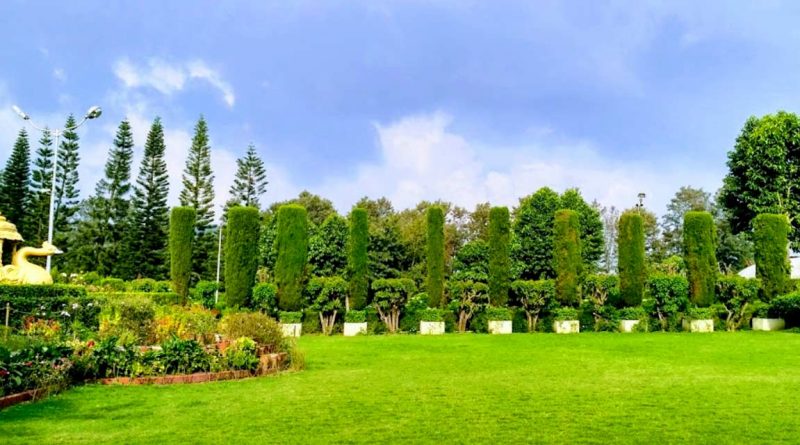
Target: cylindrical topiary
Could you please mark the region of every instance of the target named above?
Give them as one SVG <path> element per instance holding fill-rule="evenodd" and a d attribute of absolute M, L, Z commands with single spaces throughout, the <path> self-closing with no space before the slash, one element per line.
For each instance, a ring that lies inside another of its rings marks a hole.
<path fill-rule="evenodd" d="M 692 302 L 699 307 L 708 307 L 714 302 L 716 281 L 718 266 L 715 250 L 716 240 L 716 228 L 712 216 L 709 212 L 697 211 L 690 211 L 685 214 L 683 230 L 684 257 L 689 285 L 689 297 Z"/>
<path fill-rule="evenodd" d="M 578 282 L 582 267 L 582 261 L 580 243 L 580 224 L 579 215 L 576 211 L 565 209 L 555 212 L 554 224 L 553 255 L 556 277 L 556 298 L 563 306 L 575 306 L 579 303 Z"/>
<path fill-rule="evenodd" d="M 305 282 L 305 271 L 307 262 L 308 248 L 307 211 L 302 205 L 284 205 L 279 208 L 277 216 L 277 233 L 275 243 L 277 255 L 274 274 L 276 283 L 278 287 L 278 307 L 284 311 L 297 311 L 302 309 L 302 294 Z"/>
<path fill-rule="evenodd" d="M 495 306 L 503 306 L 507 305 L 510 282 L 511 263 L 510 254 L 510 219 L 508 207 L 494 207 L 490 209 L 488 229 L 489 242 L 488 275 L 489 296 L 491 304 Z"/>
<path fill-rule="evenodd" d="M 251 296 L 258 264 L 258 244 L 260 224 L 260 218 L 258 210 L 252 207 L 242 207 L 236 206 L 228 209 L 224 249 L 225 299 L 227 307 L 242 307 L 248 305 Z"/>
<path fill-rule="evenodd" d="M 170 213 L 169 238 L 170 266 L 170 274 L 174 290 L 179 295 L 182 305 L 186 303 L 189 292 L 189 286 L 192 267 L 192 262 L 194 231 L 194 227 L 196 215 L 196 211 L 190 207 L 174 207 Z"/>
<path fill-rule="evenodd" d="M 434 308 L 438 307 L 444 303 L 444 269 L 445 265 L 444 250 L 444 213 L 442 208 L 437 206 L 428 207 L 427 214 L 427 254 L 426 258 L 427 266 L 427 279 L 426 286 L 429 299 L 429 306 Z"/>
<path fill-rule="evenodd" d="M 356 208 L 352 210 L 350 217 L 349 262 L 349 310 L 361 310 L 366 306 L 367 302 L 369 287 L 368 255 L 369 233 L 368 213 L 365 208 Z"/>
<path fill-rule="evenodd" d="M 762 282 L 762 298 L 767 301 L 787 291 L 791 270 L 788 251 L 788 237 L 791 227 L 787 216 L 778 214 L 759 214 L 752 222 L 753 229 L 754 257 L 756 268 L 756 275 Z"/>
<path fill-rule="evenodd" d="M 618 224 L 618 267 L 620 294 L 620 299 L 624 306 L 637 306 L 641 304 L 646 279 L 645 256 L 645 239 L 643 217 L 636 211 L 627 211 L 621 215 Z"/>

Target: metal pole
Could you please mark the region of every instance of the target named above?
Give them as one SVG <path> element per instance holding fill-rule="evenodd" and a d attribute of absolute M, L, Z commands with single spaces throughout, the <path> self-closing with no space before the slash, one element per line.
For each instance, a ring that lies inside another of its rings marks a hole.
<path fill-rule="evenodd" d="M 216 279 L 215 300 L 215 304 L 219 303 L 218 302 L 219 293 L 220 275 L 221 258 L 222 242 L 222 235 L 223 227 L 221 224 L 219 228 L 218 243 L 218 253 L 216 269 Z"/>
<path fill-rule="evenodd" d="M 49 206 L 48 229 L 48 243 L 53 244 L 54 220 L 55 194 L 56 190 L 57 165 L 58 159 L 58 151 L 60 142 L 61 130 L 55 130 L 55 146 L 53 158 L 53 163 L 50 200 Z M 51 270 L 51 260 L 52 256 L 46 256 L 46 270 L 49 274 Z"/>
<path fill-rule="evenodd" d="M 5 337 L 7 340 L 9 329 L 9 323 L 10 307 L 10 303 L 8 302 L 6 303 L 5 324 Z"/>

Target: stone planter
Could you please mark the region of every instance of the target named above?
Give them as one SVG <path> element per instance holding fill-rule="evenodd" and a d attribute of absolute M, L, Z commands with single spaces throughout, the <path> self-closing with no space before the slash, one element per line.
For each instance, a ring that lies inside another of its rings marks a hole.
<path fill-rule="evenodd" d="M 354 323 L 344 322 L 343 334 L 348 337 L 355 336 L 360 334 L 362 335 L 367 333 L 367 323 L 365 322 Z"/>
<path fill-rule="evenodd" d="M 512 334 L 512 320 L 489 320 L 488 323 L 488 332 L 491 334 Z"/>
<path fill-rule="evenodd" d="M 434 322 L 428 321 L 420 321 L 420 328 L 419 333 L 422 335 L 441 335 L 445 333 L 445 322 L 441 321 Z"/>
<path fill-rule="evenodd" d="M 633 332 L 635 328 L 639 323 L 640 325 L 641 320 L 621 320 L 620 323 L 620 332 L 627 333 Z"/>
<path fill-rule="evenodd" d="M 580 332 L 580 325 L 578 320 L 558 320 L 554 322 L 553 329 L 555 333 L 560 334 L 575 334 Z"/>
<path fill-rule="evenodd" d="M 300 337 L 302 330 L 302 323 L 282 323 L 281 326 L 284 337 Z"/>
<path fill-rule="evenodd" d="M 714 331 L 714 319 L 700 319 L 692 320 L 684 319 L 682 323 L 683 330 L 691 332 L 704 333 L 709 333 Z"/>
<path fill-rule="evenodd" d="M 785 320 L 781 318 L 752 318 L 752 329 L 755 331 L 774 331 L 781 330 L 785 328 Z"/>

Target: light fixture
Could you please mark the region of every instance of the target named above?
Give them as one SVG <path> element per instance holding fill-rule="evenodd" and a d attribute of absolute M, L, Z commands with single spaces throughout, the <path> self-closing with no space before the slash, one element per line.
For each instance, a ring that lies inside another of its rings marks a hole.
<path fill-rule="evenodd" d="M 24 120 L 30 120 L 30 117 L 17 106 L 13 104 L 12 108 L 15 113 L 21 118 Z"/>
<path fill-rule="evenodd" d="M 86 115 L 86 119 L 93 119 L 97 118 L 101 116 L 102 112 L 101 108 L 98 106 L 93 106 L 87 111 Z"/>

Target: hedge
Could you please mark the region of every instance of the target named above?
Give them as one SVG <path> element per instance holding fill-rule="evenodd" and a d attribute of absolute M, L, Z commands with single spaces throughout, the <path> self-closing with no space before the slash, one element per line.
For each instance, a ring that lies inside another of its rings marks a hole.
<path fill-rule="evenodd" d="M 96 301 L 93 297 L 88 296 L 84 287 L 58 284 L 51 285 L 0 285 L 0 312 L 4 321 L 7 303 L 10 310 L 9 325 L 13 327 L 21 327 L 26 317 L 30 316 L 51 319 L 78 321 L 91 329 L 97 329 L 99 308 Z"/>
<path fill-rule="evenodd" d="M 194 228 L 196 213 L 194 209 L 190 207 L 176 207 L 171 210 L 170 217 L 169 247 L 170 251 L 170 275 L 175 292 L 181 297 L 183 303 L 185 304 L 189 294 L 189 285 L 192 266 L 192 261 L 194 232 Z"/>
<path fill-rule="evenodd" d="M 556 298 L 562 305 L 575 306 L 579 303 L 578 282 L 582 267 L 582 262 L 580 240 L 580 229 L 579 214 L 572 210 L 564 209 L 556 212 L 554 220 L 554 267 L 556 274 Z"/>
<path fill-rule="evenodd" d="M 369 287 L 368 252 L 369 237 L 368 212 L 362 208 L 356 208 L 351 211 L 350 220 L 349 259 L 350 288 L 349 303 L 349 310 L 361 310 L 366 306 L 368 297 Z"/>
<path fill-rule="evenodd" d="M 488 245 L 488 276 L 489 296 L 491 304 L 497 306 L 506 306 L 508 299 L 511 267 L 510 250 L 510 215 L 507 207 L 492 207 L 489 214 L 488 233 L 489 240 Z"/>
<path fill-rule="evenodd" d="M 642 216 L 634 211 L 627 211 L 620 215 L 617 241 L 618 245 L 618 270 L 621 302 L 626 306 L 637 306 L 641 304 L 644 291 L 646 277 L 645 258 L 645 240 L 643 220 Z"/>
<path fill-rule="evenodd" d="M 650 300 L 646 301 L 648 310 L 652 316 L 658 320 L 658 326 L 662 331 L 677 330 L 680 322 L 679 313 L 684 312 L 689 305 L 688 292 L 688 282 L 685 277 L 678 275 L 654 274 L 647 278 L 647 292 Z"/>
<path fill-rule="evenodd" d="M 437 206 L 428 207 L 427 214 L 427 254 L 426 258 L 427 268 L 427 276 L 426 287 L 429 298 L 429 306 L 435 308 L 444 305 L 444 268 L 445 264 L 444 253 L 444 213 L 442 208 Z"/>
<path fill-rule="evenodd" d="M 712 216 L 709 212 L 699 211 L 688 211 L 684 217 L 683 235 L 684 249 L 684 257 L 689 285 L 689 297 L 692 302 L 699 307 L 709 307 L 714 301 L 718 265 L 715 252 L 716 236 L 716 230 Z"/>
<path fill-rule="evenodd" d="M 275 267 L 275 282 L 278 287 L 278 307 L 284 311 L 299 311 L 302 307 L 302 297 L 305 281 L 305 272 L 307 261 L 308 249 L 307 212 L 305 208 L 299 205 L 291 204 L 280 206 L 277 216 L 277 233 L 275 244 L 277 255 Z"/>
<path fill-rule="evenodd" d="M 247 305 L 251 296 L 258 264 L 258 243 L 260 224 L 259 212 L 256 208 L 235 206 L 229 209 L 224 248 L 225 262 L 224 266 L 226 297 L 226 305 L 230 307 L 241 307 Z"/>
<path fill-rule="evenodd" d="M 760 214 L 752 221 L 753 229 L 754 257 L 756 268 L 756 277 L 762 281 L 762 299 L 767 302 L 788 290 L 791 269 L 789 261 L 788 248 L 788 237 L 790 230 L 790 226 L 787 216 L 776 214 Z"/>

